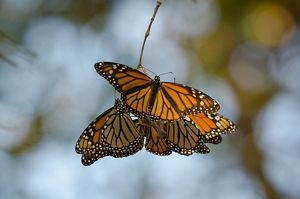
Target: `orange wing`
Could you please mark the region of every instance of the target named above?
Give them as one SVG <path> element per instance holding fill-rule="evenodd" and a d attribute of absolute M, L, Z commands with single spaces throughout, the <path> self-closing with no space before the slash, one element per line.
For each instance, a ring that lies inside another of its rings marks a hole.
<path fill-rule="evenodd" d="M 167 136 L 167 142 L 170 147 L 171 147 L 172 151 L 174 151 L 181 154 L 182 155 L 188 155 L 186 156 L 193 154 L 194 152 L 209 153 L 209 148 L 204 145 L 204 141 L 199 131 L 193 123 L 187 120 L 180 120 L 168 123 L 165 124 Z"/>
<path fill-rule="evenodd" d="M 93 151 L 97 150 L 98 151 L 102 149 L 103 148 L 103 144 L 101 138 L 102 130 L 105 123 L 108 117 L 110 112 L 114 109 L 114 106 L 103 113 L 99 116 L 92 122 L 89 125 L 83 132 L 80 136 L 76 143 L 75 150 L 78 154 L 83 154 L 89 151 Z"/>
<path fill-rule="evenodd" d="M 218 103 L 210 97 L 204 93 L 193 88 L 174 83 L 162 82 L 154 92 L 154 88 L 149 86 L 137 89 L 133 92 L 127 93 L 122 94 L 122 99 L 127 105 L 130 111 L 140 118 L 149 119 L 153 121 L 172 121 L 182 119 L 187 115 L 190 115 L 200 113 L 204 113 L 217 112 L 220 107 Z M 153 102 L 150 101 L 153 96 Z"/>
<path fill-rule="evenodd" d="M 121 93 L 122 100 L 126 105 L 130 112 L 131 112 L 138 117 L 145 119 L 150 119 L 153 121 L 172 121 L 185 118 L 185 116 L 200 113 L 213 113 L 219 111 L 219 104 L 206 94 L 193 88 L 179 84 L 168 82 L 160 82 L 159 78 L 157 75 L 154 80 L 140 71 L 121 64 L 109 62 L 100 62 L 95 64 L 96 71 L 113 85 L 115 89 Z"/>
<path fill-rule="evenodd" d="M 149 106 L 150 100 L 152 93 L 152 87 L 148 86 L 149 87 L 141 88 L 140 89 L 128 94 L 122 94 L 122 101 L 125 102 L 126 105 L 130 112 L 137 116 L 138 117 L 142 118 L 147 119 L 149 115 Z"/>
<path fill-rule="evenodd" d="M 120 110 L 114 109 L 109 115 L 109 117 L 106 122 L 102 132 L 102 136 L 103 144 L 104 148 L 109 151 L 112 156 L 117 158 L 121 157 L 125 157 L 133 154 L 137 152 L 142 149 L 143 145 L 143 138 L 138 131 L 130 116 L 126 113 L 120 113 Z"/>
<path fill-rule="evenodd" d="M 167 135 L 166 138 L 168 144 L 171 148 L 171 150 L 181 154 L 184 155 L 188 155 L 186 156 L 193 154 L 194 152 L 199 153 L 208 153 L 210 152 L 209 148 L 205 145 L 206 143 L 217 144 L 221 143 L 222 139 L 221 135 L 217 135 L 217 134 L 212 137 L 207 137 L 202 133 L 201 132 L 202 129 L 198 129 L 194 122 L 188 117 L 185 118 L 185 119 L 167 123 L 165 123 L 165 127 Z"/>
<path fill-rule="evenodd" d="M 161 85 L 161 89 L 162 87 L 163 94 L 170 102 L 173 107 L 177 107 L 176 108 L 179 114 L 184 117 L 187 115 L 193 115 L 199 113 L 206 113 L 217 112 L 220 108 L 219 104 L 216 101 L 206 94 L 194 88 L 179 84 L 175 83 L 167 82 L 162 82 Z"/>
<path fill-rule="evenodd" d="M 138 90 L 138 88 L 146 87 L 152 84 L 154 82 L 153 81 L 150 77 L 139 71 L 131 68 L 125 65 L 109 62 L 100 62 L 95 64 L 95 68 L 98 74 L 107 79 L 112 86 L 118 91 L 122 94 L 127 92 L 129 91 Z"/>
<path fill-rule="evenodd" d="M 137 121 L 139 120 L 135 120 L 136 125 L 139 130 L 146 138 L 145 149 L 149 152 L 157 155 L 166 156 L 171 154 L 172 153 L 171 149 L 168 145 L 165 139 L 165 135 L 163 135 L 163 133 L 158 131 L 155 127 L 151 126 L 152 127 L 141 124 Z"/>
<path fill-rule="evenodd" d="M 223 134 L 231 133 L 235 132 L 236 128 L 235 124 L 228 119 L 221 115 L 217 113 L 200 113 L 196 115 L 190 115 L 189 117 L 195 124 L 200 131 L 202 135 L 204 135 L 208 140 L 209 138 L 212 142 L 214 140 L 210 139 Z"/>
<path fill-rule="evenodd" d="M 120 157 L 125 157 L 133 154 L 137 152 L 142 149 L 143 145 L 143 136 L 140 135 L 135 125 L 131 119 L 122 103 L 117 99 L 115 106 L 109 109 L 102 114 L 94 121 L 88 126 L 79 138 L 76 144 L 75 151 L 80 154 L 82 154 L 82 165 L 89 165 L 93 163 L 100 158 L 107 156 Z"/>
<path fill-rule="evenodd" d="M 129 110 L 137 116 L 143 118 L 148 118 L 149 112 L 149 104 L 153 89 L 152 87 L 153 81 L 150 77 L 139 71 L 131 68 L 127 66 L 121 64 L 109 62 L 100 62 L 95 64 L 95 68 L 98 73 L 102 76 L 109 81 L 109 82 L 117 91 L 121 93 L 122 101 L 125 103 Z"/>

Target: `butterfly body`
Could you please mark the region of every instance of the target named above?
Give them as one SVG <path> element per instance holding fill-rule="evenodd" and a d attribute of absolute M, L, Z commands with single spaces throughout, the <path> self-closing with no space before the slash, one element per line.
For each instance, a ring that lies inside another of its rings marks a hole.
<path fill-rule="evenodd" d="M 157 94 L 159 88 L 161 85 L 160 78 L 159 76 L 155 76 L 154 80 L 151 84 L 152 91 L 151 91 L 148 107 L 148 113 L 146 114 L 150 115 L 150 110 L 152 110 L 156 95 L 156 92 Z"/>

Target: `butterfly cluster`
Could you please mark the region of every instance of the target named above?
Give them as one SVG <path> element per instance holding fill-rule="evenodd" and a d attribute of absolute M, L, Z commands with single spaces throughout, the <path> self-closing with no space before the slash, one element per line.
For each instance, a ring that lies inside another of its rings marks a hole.
<path fill-rule="evenodd" d="M 116 99 L 115 105 L 100 115 L 86 128 L 77 141 L 75 149 L 77 153 L 82 154 L 82 164 L 86 166 L 92 164 L 99 159 L 106 156 L 112 156 L 116 158 L 129 156 L 141 150 L 144 146 L 147 151 L 157 155 L 169 155 L 174 152 L 184 155 L 190 155 L 194 153 L 209 153 L 209 149 L 205 143 L 219 144 L 222 140 L 221 134 L 226 134 L 233 133 L 237 127 L 228 119 L 218 113 L 220 106 L 216 101 L 206 94 L 194 88 L 180 84 L 171 82 L 161 82 L 158 75 L 153 79 L 140 71 L 121 64 L 109 62 L 100 62 L 95 64 L 95 68 L 98 74 L 105 78 L 121 95 L 121 99 Z M 139 119 L 132 120 L 130 113 Z"/>

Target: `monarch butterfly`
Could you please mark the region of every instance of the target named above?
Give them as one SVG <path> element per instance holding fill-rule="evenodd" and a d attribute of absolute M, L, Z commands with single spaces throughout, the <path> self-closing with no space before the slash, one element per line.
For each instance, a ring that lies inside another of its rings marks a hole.
<path fill-rule="evenodd" d="M 197 113 L 199 114 L 187 116 L 185 119 L 167 123 L 166 125 L 167 141 L 173 151 L 186 155 L 190 155 L 194 152 L 203 153 L 209 153 L 209 149 L 203 144 L 206 143 L 218 144 L 222 142 L 221 134 L 226 134 L 235 132 L 236 128 L 233 122 L 221 115 L 217 113 Z"/>
<path fill-rule="evenodd" d="M 121 157 L 125 157 L 133 154 L 137 152 L 142 149 L 143 145 L 143 139 L 128 113 L 126 109 L 120 100 L 116 100 L 114 107 L 109 109 L 96 118 L 84 131 L 79 138 L 76 144 L 75 149 L 76 153 L 82 154 L 82 164 L 86 166 L 94 163 L 98 159 L 106 156 Z"/>
<path fill-rule="evenodd" d="M 155 76 L 154 80 L 142 72 L 121 64 L 109 62 L 100 62 L 95 64 L 96 71 L 102 76 L 109 81 L 109 82 L 115 89 L 121 93 L 122 100 L 128 108 L 130 112 L 134 113 L 138 117 L 146 119 L 150 118 L 150 120 L 155 121 L 161 120 L 164 121 L 170 121 L 182 119 L 187 115 L 191 115 L 199 113 L 204 113 L 217 112 L 220 107 L 218 103 L 210 97 L 204 93 L 191 87 L 180 84 L 169 82 L 161 82 L 159 76 Z"/>
<path fill-rule="evenodd" d="M 222 137 L 220 135 L 210 138 L 206 138 L 195 125 L 191 120 L 187 119 L 179 120 L 172 122 L 167 123 L 155 122 L 150 122 L 145 119 L 141 120 L 134 120 L 135 124 L 137 125 L 138 129 L 146 138 L 146 142 L 145 146 L 146 150 L 157 155 L 170 155 L 172 151 L 176 152 L 182 155 L 190 155 L 194 153 L 208 153 L 210 152 L 209 148 L 204 144 L 207 143 L 218 144 L 222 141 Z"/>

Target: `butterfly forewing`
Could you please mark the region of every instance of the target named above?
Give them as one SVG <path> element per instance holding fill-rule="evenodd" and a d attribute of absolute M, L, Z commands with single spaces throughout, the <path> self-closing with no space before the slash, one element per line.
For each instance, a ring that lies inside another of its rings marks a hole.
<path fill-rule="evenodd" d="M 147 86 L 147 85 L 152 83 L 152 79 L 138 70 L 135 70 L 127 66 L 121 64 L 109 62 L 100 62 L 95 64 L 95 68 L 98 73 L 99 74 L 109 81 L 109 82 L 115 89 L 121 93 L 127 92 L 134 89 Z"/>
<path fill-rule="evenodd" d="M 163 88 L 163 92 L 166 97 L 170 99 L 172 106 L 177 107 L 179 113 L 184 116 L 189 115 L 193 115 L 197 113 L 201 113 L 205 112 L 206 113 L 217 112 L 220 108 L 219 104 L 216 101 L 206 94 L 194 88 L 179 84 L 175 83 L 167 82 L 162 82 L 161 87 Z"/>
<path fill-rule="evenodd" d="M 172 150 L 183 155 L 188 155 L 186 156 L 193 154 L 194 152 L 199 153 L 209 153 L 209 148 L 205 145 L 206 141 L 206 137 L 202 135 L 199 130 L 195 125 L 188 117 L 184 119 L 172 122 L 166 123 L 165 126 L 167 130 L 167 141 Z"/>
<path fill-rule="evenodd" d="M 75 151 L 80 154 L 82 154 L 88 151 L 93 150 L 101 150 L 102 146 L 101 138 L 102 130 L 103 127 L 109 115 L 109 113 L 115 108 L 110 108 L 99 116 L 92 122 L 89 125 L 83 132 L 80 136 L 77 142 L 75 147 Z"/>
<path fill-rule="evenodd" d="M 174 151 L 183 155 L 190 155 L 192 154 L 196 151 L 199 140 L 199 134 L 198 130 L 193 124 L 186 120 L 179 120 L 177 121 L 171 122 L 166 124 L 167 140 L 169 146 L 171 147 L 172 151 Z"/>
<path fill-rule="evenodd" d="M 129 115 L 116 110 L 113 110 L 110 114 L 106 124 L 103 130 L 102 138 L 103 140 L 103 145 L 107 147 L 110 154 L 114 157 L 125 157 L 133 154 L 137 152 L 142 149 L 143 145 L 143 138 L 138 131 L 135 125 Z"/>
<path fill-rule="evenodd" d="M 201 113 L 194 115 L 190 115 L 189 117 L 195 124 L 200 131 L 202 135 L 203 135 L 208 139 L 218 136 L 222 134 L 226 134 L 235 132 L 236 128 L 236 127 L 233 122 L 221 115 L 217 113 L 211 113 L 203 114 L 205 113 Z"/>
<path fill-rule="evenodd" d="M 149 103 L 152 92 L 152 88 L 150 87 L 144 87 L 146 88 L 142 88 L 129 94 L 122 94 L 122 99 L 125 103 L 127 107 L 132 113 L 141 118 L 147 119 L 148 117 L 149 107 Z"/>
<path fill-rule="evenodd" d="M 158 88 L 156 96 L 155 96 L 153 104 L 150 105 L 150 111 L 151 109 L 150 116 L 149 116 L 152 120 L 156 121 L 163 120 L 171 121 L 180 119 L 180 117 L 181 117 L 176 108 L 176 104 L 174 107 L 174 102 L 172 105 L 172 101 L 169 100 L 164 93 L 163 94 L 162 88 Z"/>

